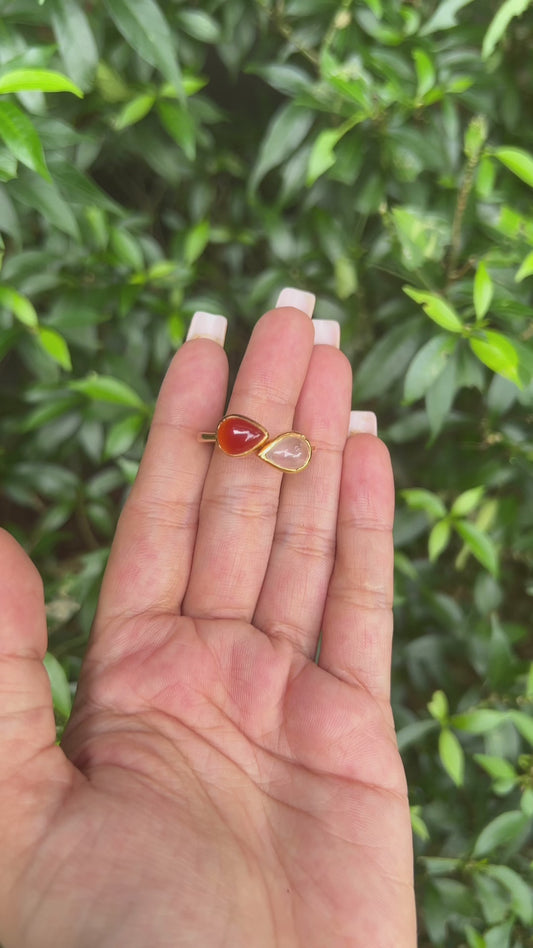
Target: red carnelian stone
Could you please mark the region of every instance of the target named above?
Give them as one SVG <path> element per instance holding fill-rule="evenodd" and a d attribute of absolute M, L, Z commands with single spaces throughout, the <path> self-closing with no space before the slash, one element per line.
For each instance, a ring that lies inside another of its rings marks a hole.
<path fill-rule="evenodd" d="M 233 456 L 239 456 L 254 450 L 263 444 L 268 436 L 264 429 L 249 419 L 234 415 L 229 415 L 220 422 L 217 431 L 218 446 L 227 454 Z"/>

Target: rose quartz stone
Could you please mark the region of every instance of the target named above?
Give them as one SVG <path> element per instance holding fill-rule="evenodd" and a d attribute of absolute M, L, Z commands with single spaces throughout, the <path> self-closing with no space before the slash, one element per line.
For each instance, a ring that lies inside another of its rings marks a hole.
<path fill-rule="evenodd" d="M 278 440 L 274 443 L 265 447 L 260 453 L 261 457 L 268 462 L 286 471 L 292 472 L 296 472 L 305 468 L 310 459 L 311 453 L 311 449 L 308 441 L 304 436 L 294 433 L 289 433 Z"/>

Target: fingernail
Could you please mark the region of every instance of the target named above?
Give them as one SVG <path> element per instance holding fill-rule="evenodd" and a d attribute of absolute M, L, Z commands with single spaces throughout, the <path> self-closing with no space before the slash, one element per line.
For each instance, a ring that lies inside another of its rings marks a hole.
<path fill-rule="evenodd" d="M 227 327 L 227 320 L 224 316 L 201 311 L 197 311 L 193 316 L 187 335 L 186 342 L 199 337 L 208 338 L 218 343 L 219 345 L 224 346 Z"/>
<path fill-rule="evenodd" d="M 277 308 L 285 306 L 295 308 L 300 310 L 310 317 L 312 317 L 316 300 L 315 294 L 294 288 L 284 288 L 279 294 L 276 305 Z"/>
<path fill-rule="evenodd" d="M 368 411 L 350 411 L 349 431 L 348 434 L 351 435 L 357 433 L 368 433 L 377 436 L 377 418 L 374 412 Z"/>
<path fill-rule="evenodd" d="M 337 321 L 328 319 L 313 319 L 313 324 L 315 331 L 315 344 L 329 345 L 340 349 L 340 325 Z"/>

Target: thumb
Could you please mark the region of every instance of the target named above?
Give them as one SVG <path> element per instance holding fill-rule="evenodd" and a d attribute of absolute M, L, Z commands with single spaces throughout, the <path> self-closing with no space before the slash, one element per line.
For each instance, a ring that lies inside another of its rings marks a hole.
<path fill-rule="evenodd" d="M 35 567 L 18 543 L 5 531 L 0 529 L 0 823 L 14 805 L 21 814 L 16 802 L 28 801 L 28 796 L 24 791 L 33 783 L 48 778 L 57 779 L 61 760 L 66 763 L 63 753 L 55 746 L 56 734 L 50 684 L 43 660 L 48 645 L 42 581 Z"/>

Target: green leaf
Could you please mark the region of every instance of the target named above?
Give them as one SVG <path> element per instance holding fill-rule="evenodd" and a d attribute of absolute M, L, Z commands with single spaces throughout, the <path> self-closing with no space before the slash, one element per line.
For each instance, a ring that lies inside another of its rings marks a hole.
<path fill-rule="evenodd" d="M 23 324 L 31 328 L 36 328 L 38 325 L 38 317 L 35 308 L 31 302 L 12 287 L 0 285 L 0 306 L 8 310 Z"/>
<path fill-rule="evenodd" d="M 308 133 L 314 121 L 314 115 L 309 109 L 300 107 L 291 102 L 279 108 L 269 125 L 266 134 L 261 143 L 256 164 L 250 178 L 250 188 L 254 192 L 268 172 L 279 165 L 298 148 Z"/>
<path fill-rule="evenodd" d="M 63 668 L 56 658 L 49 652 L 47 652 L 43 661 L 45 667 L 50 681 L 54 710 L 65 719 L 69 717 L 71 710 L 72 703 L 70 689 L 67 677 Z"/>
<path fill-rule="evenodd" d="M 518 353 L 512 342 L 500 333 L 492 330 L 482 330 L 480 335 L 470 338 L 469 342 L 472 350 L 479 360 L 493 371 L 522 387 L 522 385 L 518 371 L 519 359 Z"/>
<path fill-rule="evenodd" d="M 185 241 L 184 254 L 186 262 L 190 265 L 200 258 L 209 241 L 211 232 L 209 221 L 205 220 L 195 225 L 187 234 Z"/>
<path fill-rule="evenodd" d="M 411 826 L 414 834 L 424 841 L 428 840 L 430 838 L 430 834 L 426 824 L 422 818 L 421 813 L 423 809 L 419 806 L 411 806 L 410 809 Z"/>
<path fill-rule="evenodd" d="M 144 260 L 142 251 L 138 242 L 125 228 L 113 227 L 110 233 L 110 241 L 112 249 L 120 263 L 136 272 L 144 270 Z"/>
<path fill-rule="evenodd" d="M 531 788 L 527 788 L 523 791 L 520 803 L 522 812 L 523 812 L 531 819 L 533 819 L 533 788 L 529 787 Z"/>
<path fill-rule="evenodd" d="M 462 786 L 464 781 L 464 753 L 462 747 L 455 734 L 448 728 L 443 728 L 439 737 L 439 755 L 442 763 L 449 776 L 457 786 Z"/>
<path fill-rule="evenodd" d="M 407 320 L 402 319 L 380 339 L 373 345 L 356 372 L 355 379 L 355 391 L 359 401 L 365 401 L 380 395 L 386 390 L 398 379 L 402 377 L 411 359 L 419 346 L 419 328 L 421 317 L 415 317 Z"/>
<path fill-rule="evenodd" d="M 505 0 L 495 14 L 484 36 L 482 48 L 482 58 L 487 59 L 492 53 L 507 29 L 510 22 L 513 18 L 519 16 L 524 13 L 531 4 L 531 0 Z"/>
<path fill-rule="evenodd" d="M 219 42 L 221 35 L 220 26 L 214 18 L 204 11 L 191 9 L 180 9 L 178 16 L 178 21 L 180 25 L 189 35 L 203 43 L 215 43 Z"/>
<path fill-rule="evenodd" d="M 436 78 L 436 73 L 434 65 L 431 59 L 423 49 L 418 48 L 413 51 L 413 56 L 417 77 L 417 96 L 422 99 L 425 94 L 433 88 Z"/>
<path fill-rule="evenodd" d="M 451 508 L 451 515 L 457 517 L 463 517 L 471 513 L 480 503 L 486 488 L 482 485 L 470 489 L 460 494 L 456 499 Z"/>
<path fill-rule="evenodd" d="M 404 399 L 409 404 L 423 396 L 444 370 L 449 357 L 456 345 L 456 338 L 447 334 L 439 333 L 427 342 L 417 353 L 411 363 L 405 376 L 404 389 Z"/>
<path fill-rule="evenodd" d="M 309 157 L 306 181 L 308 187 L 312 186 L 318 178 L 334 165 L 336 160 L 334 152 L 335 147 L 348 129 L 343 126 L 336 129 L 330 129 L 320 132 L 314 143 Z"/>
<path fill-rule="evenodd" d="M 515 282 L 520 282 L 527 277 L 533 274 L 533 250 L 524 258 L 520 267 L 515 276 Z"/>
<path fill-rule="evenodd" d="M 442 0 L 433 14 L 425 25 L 423 25 L 420 31 L 421 35 L 425 35 L 442 30 L 449 29 L 455 26 L 457 22 L 456 15 L 459 11 L 473 1 L 471 0 Z"/>
<path fill-rule="evenodd" d="M 474 306 L 477 320 L 481 320 L 486 315 L 491 303 L 494 291 L 494 286 L 491 278 L 482 260 L 478 265 L 474 281 L 473 296 Z"/>
<path fill-rule="evenodd" d="M 448 700 L 442 689 L 434 692 L 433 696 L 427 706 L 428 710 L 432 717 L 443 725 L 447 722 L 449 710 Z"/>
<path fill-rule="evenodd" d="M 451 719 L 451 725 L 458 730 L 462 730 L 475 735 L 486 734 L 508 721 L 508 713 L 506 712 L 483 708 L 454 715 Z"/>
<path fill-rule="evenodd" d="M 511 899 L 512 909 L 525 925 L 530 925 L 533 921 L 533 894 L 529 885 L 519 874 L 509 867 L 502 865 L 493 865 L 487 865 L 484 870 L 491 878 L 495 879 L 509 892 Z"/>
<path fill-rule="evenodd" d="M 519 810 L 512 810 L 501 814 L 484 827 L 476 841 L 473 852 L 474 857 L 484 857 L 499 847 L 508 845 L 516 840 L 529 827 L 530 822 L 527 816 Z"/>
<path fill-rule="evenodd" d="M 454 522 L 454 527 L 464 541 L 467 548 L 478 561 L 493 575 L 497 575 L 498 571 L 498 558 L 495 546 L 488 535 L 484 533 L 473 524 L 467 521 L 463 520 Z"/>
<path fill-rule="evenodd" d="M 27 205 L 39 211 L 47 221 L 59 230 L 64 232 L 76 239 L 80 238 L 77 220 L 70 206 L 62 197 L 54 183 L 35 176 L 25 175 L 20 175 L 16 181 L 10 182 L 10 189 L 11 197 L 15 196 L 22 205 Z"/>
<path fill-rule="evenodd" d="M 504 758 L 479 753 L 474 755 L 474 760 L 495 780 L 506 780 L 515 783 L 517 779 L 517 775 L 513 766 Z"/>
<path fill-rule="evenodd" d="M 143 119 L 151 110 L 156 99 L 155 95 L 151 93 L 148 93 L 139 95 L 123 106 L 115 119 L 114 123 L 116 130 L 121 130 L 137 123 Z"/>
<path fill-rule="evenodd" d="M 151 65 L 158 68 L 175 89 L 180 98 L 184 97 L 181 72 L 177 59 L 175 47 L 175 36 L 159 6 L 154 0 L 135 0 L 135 4 L 127 0 L 105 0 L 105 5 L 120 32 L 136 52 Z"/>
<path fill-rule="evenodd" d="M 521 735 L 533 746 L 533 717 L 532 717 L 524 712 L 514 710 L 509 712 L 509 717 Z"/>
<path fill-rule="evenodd" d="M 428 547 L 429 557 L 431 562 L 435 562 L 441 554 L 448 546 L 451 534 L 451 527 L 448 520 L 442 520 L 434 525 L 429 536 Z"/>
<path fill-rule="evenodd" d="M 163 126 L 176 143 L 181 147 L 185 155 L 190 161 L 194 161 L 196 154 L 196 126 L 193 117 L 183 108 L 176 103 L 164 101 L 159 101 L 156 107 Z"/>
<path fill-rule="evenodd" d="M 521 149 L 513 147 L 501 147 L 491 153 L 506 167 L 519 178 L 531 187 L 533 187 L 533 156 L 527 152 Z"/>
<path fill-rule="evenodd" d="M 67 77 L 58 72 L 41 69 L 21 69 L 9 71 L 0 76 L 0 94 L 13 93 L 24 91 L 37 90 L 44 92 L 69 92 L 80 98 L 83 98 L 83 91 Z"/>
<path fill-rule="evenodd" d="M 145 422 L 145 418 L 140 414 L 132 414 L 112 425 L 108 432 L 105 443 L 104 450 L 104 459 L 109 459 L 124 455 L 129 451 L 137 438 Z"/>
<path fill-rule="evenodd" d="M 401 491 L 401 495 L 411 509 L 420 510 L 424 510 L 431 519 L 437 519 L 446 516 L 446 509 L 440 497 L 437 495 L 425 489 L 415 488 L 409 488 Z"/>
<path fill-rule="evenodd" d="M 68 72 L 79 86 L 83 89 L 88 89 L 93 82 L 98 62 L 98 49 L 88 20 L 83 10 L 78 3 L 73 0 L 53 0 L 51 5 L 52 13 L 52 24 L 55 37 Z"/>
<path fill-rule="evenodd" d="M 49 181 L 50 175 L 46 166 L 43 149 L 38 133 L 29 118 L 13 103 L 9 101 L 0 101 L 0 137 L 17 160 L 36 172 Z"/>
<path fill-rule="evenodd" d="M 70 388 L 83 394 L 92 400 L 101 401 L 132 407 L 147 413 L 147 407 L 137 393 L 127 384 L 115 378 L 94 373 L 85 379 L 70 382 Z"/>
<path fill-rule="evenodd" d="M 56 330 L 45 327 L 39 327 L 37 337 L 40 344 L 44 351 L 65 370 L 71 371 L 72 365 L 70 354 L 66 341 Z"/>
<path fill-rule="evenodd" d="M 425 313 L 435 322 L 443 328 L 453 333 L 460 333 L 463 329 L 463 325 L 459 317 L 450 305 L 445 302 L 442 298 L 435 294 L 417 290 L 409 286 L 404 286 L 403 290 L 408 296 L 421 305 Z"/>

